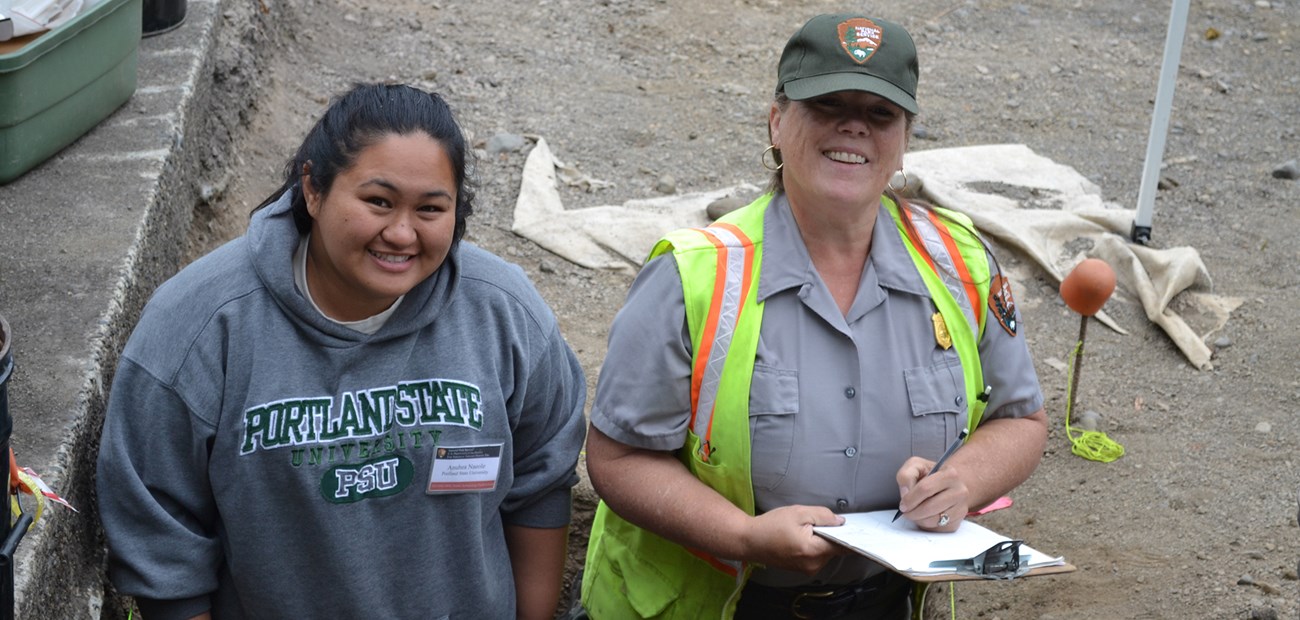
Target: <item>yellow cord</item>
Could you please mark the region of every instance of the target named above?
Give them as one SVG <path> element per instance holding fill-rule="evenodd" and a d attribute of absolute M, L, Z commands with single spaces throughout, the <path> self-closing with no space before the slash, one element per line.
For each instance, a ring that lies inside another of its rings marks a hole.
<path fill-rule="evenodd" d="M 33 528 L 43 515 L 46 499 L 38 485 L 30 475 L 20 469 L 10 473 L 20 480 L 19 486 L 21 491 L 10 494 L 11 506 L 11 524 L 15 524 L 24 511 L 19 501 L 19 496 L 23 491 L 29 494 L 34 498 L 36 506 L 32 522 L 28 527 L 28 532 Z"/>
<path fill-rule="evenodd" d="M 923 620 L 925 613 L 925 600 L 929 589 L 932 584 L 928 583 L 918 582 L 913 584 L 912 597 L 912 620 Z M 945 583 L 949 592 L 950 612 L 952 620 L 956 620 L 955 589 L 955 581 L 949 581 Z"/>
<path fill-rule="evenodd" d="M 1102 462 L 1112 462 L 1124 455 L 1125 451 L 1123 446 L 1112 440 L 1103 432 L 1090 430 L 1077 430 L 1072 428 L 1070 423 L 1074 401 L 1073 381 L 1067 389 L 1066 433 L 1072 445 L 1072 452 L 1076 455 L 1091 460 Z M 1075 364 L 1081 353 L 1083 342 L 1079 340 L 1070 361 L 1069 376 L 1073 377 Z M 1076 438 L 1075 432 L 1080 433 Z"/>

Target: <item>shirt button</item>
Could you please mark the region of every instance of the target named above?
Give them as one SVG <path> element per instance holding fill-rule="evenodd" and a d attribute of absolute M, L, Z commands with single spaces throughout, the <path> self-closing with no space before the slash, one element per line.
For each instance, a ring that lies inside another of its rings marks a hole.
<path fill-rule="evenodd" d="M 854 398 L 856 394 L 856 390 L 851 387 L 845 389 L 844 393 L 846 398 L 850 399 Z"/>
<path fill-rule="evenodd" d="M 849 458 L 853 458 L 857 452 L 856 448 L 852 446 L 845 448 L 844 452 L 845 456 Z"/>
<path fill-rule="evenodd" d="M 962 406 L 964 401 L 964 397 L 959 395 L 954 400 L 955 405 L 959 407 L 961 407 Z"/>
<path fill-rule="evenodd" d="M 847 510 L 849 505 L 846 499 L 838 499 L 836 502 L 836 506 L 839 511 L 843 511 Z"/>

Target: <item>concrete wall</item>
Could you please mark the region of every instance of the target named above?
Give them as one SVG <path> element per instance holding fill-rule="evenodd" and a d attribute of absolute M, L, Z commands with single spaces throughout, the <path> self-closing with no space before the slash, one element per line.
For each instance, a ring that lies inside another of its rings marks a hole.
<path fill-rule="evenodd" d="M 292 20 L 292 6 L 271 0 L 189 0 L 186 19 L 178 29 L 140 41 L 137 89 L 129 102 L 76 143 L 0 191 L 0 311 L 13 326 L 16 370 L 10 382 L 10 411 L 16 422 L 12 441 L 20 464 L 31 467 L 81 511 L 76 513 L 53 506 L 20 544 L 16 562 L 16 618 L 125 618 L 125 603 L 113 595 L 105 580 L 103 544 L 94 495 L 94 469 L 105 404 L 118 356 L 152 290 L 179 268 L 195 209 L 224 178 L 234 143 L 266 79 L 261 59 L 273 51 Z"/>

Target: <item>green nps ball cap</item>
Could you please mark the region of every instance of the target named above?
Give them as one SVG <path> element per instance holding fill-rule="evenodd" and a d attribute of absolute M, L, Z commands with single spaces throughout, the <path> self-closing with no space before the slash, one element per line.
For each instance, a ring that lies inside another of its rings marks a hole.
<path fill-rule="evenodd" d="M 919 112 L 915 97 L 919 71 L 915 45 L 909 33 L 899 25 L 880 19 L 853 14 L 832 14 L 813 17 L 790 38 L 782 54 L 779 66 L 777 91 L 783 90 L 790 100 L 803 100 L 838 91 L 853 90 L 877 94 L 914 114 Z"/>

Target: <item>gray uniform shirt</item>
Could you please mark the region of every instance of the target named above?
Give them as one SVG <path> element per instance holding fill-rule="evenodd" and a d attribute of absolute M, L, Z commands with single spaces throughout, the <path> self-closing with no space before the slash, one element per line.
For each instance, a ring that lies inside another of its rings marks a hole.
<path fill-rule="evenodd" d="M 841 513 L 895 508 L 900 500 L 895 474 L 909 456 L 937 459 L 967 421 L 964 382 L 957 351 L 937 346 L 931 319 L 936 309 L 887 211 L 881 207 L 874 230 L 871 252 L 849 313 L 842 314 L 811 261 L 784 195 L 773 198 L 764 222 L 764 246 L 757 299 L 765 306 L 749 401 L 753 483 L 759 513 L 789 504 L 820 505 Z M 690 414 L 691 341 L 686 323 L 681 279 L 671 254 L 650 261 L 638 276 L 614 322 L 591 413 L 591 424 L 613 439 L 638 448 L 671 451 L 684 445 Z M 1022 330 L 1014 337 L 990 317 L 979 346 L 985 382 L 992 392 L 983 420 L 1026 416 L 1041 409 L 1044 403 Z M 837 558 L 815 577 L 775 569 L 757 570 L 753 579 L 769 585 L 852 582 L 884 569 L 857 555 Z"/>

